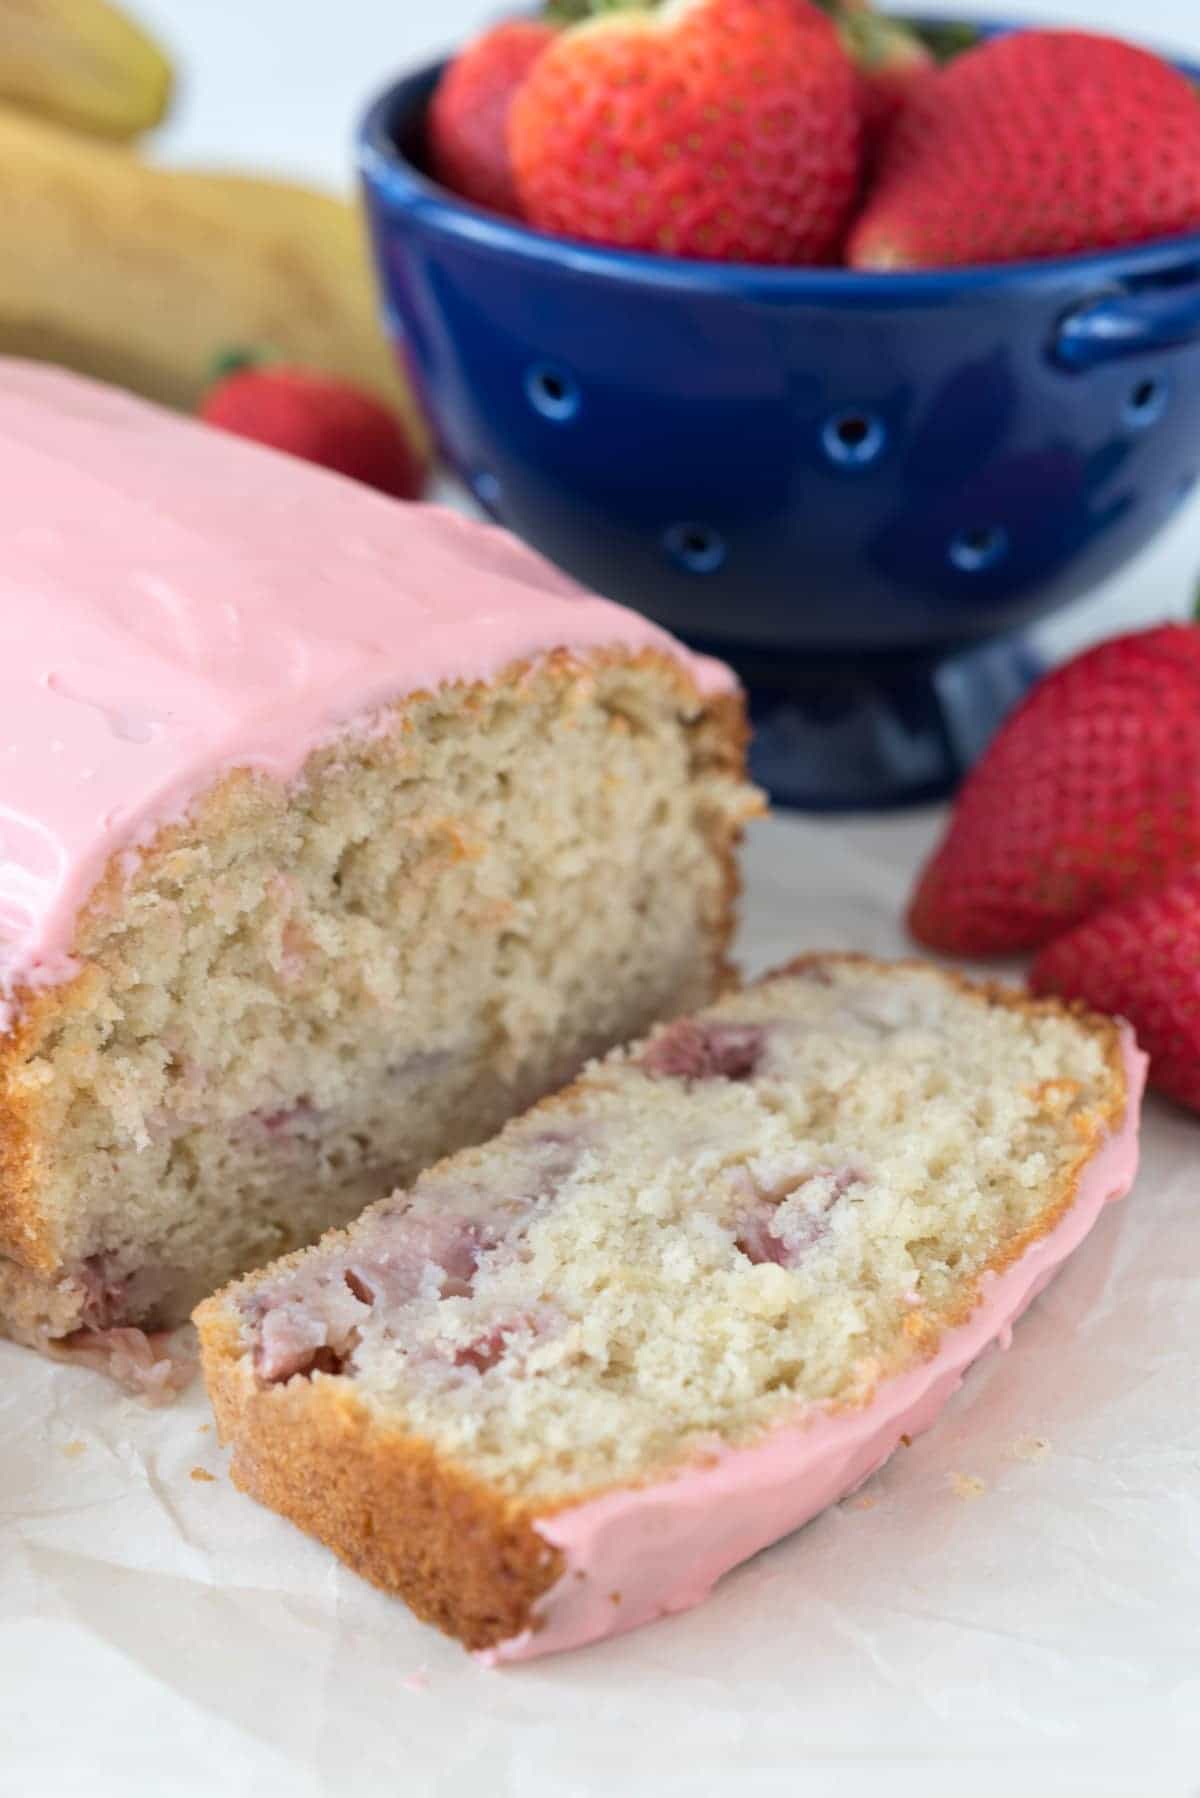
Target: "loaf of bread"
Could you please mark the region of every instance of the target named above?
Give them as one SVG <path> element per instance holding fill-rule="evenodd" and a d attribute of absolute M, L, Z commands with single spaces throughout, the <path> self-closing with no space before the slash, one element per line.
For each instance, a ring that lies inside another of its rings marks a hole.
<path fill-rule="evenodd" d="M 931 1423 L 973 1359 L 999 1339 L 1134 1175 L 1144 1061 L 1125 1026 L 918 966 L 826 956 L 808 960 L 594 1065 L 574 1085 L 370 1210 L 352 1228 L 213 1297 L 197 1312 L 207 1381 L 238 1485 L 329 1545 L 352 1567 L 494 1662 L 573 1647 L 698 1603 L 720 1575 L 863 1482 L 904 1439 Z"/>
<path fill-rule="evenodd" d="M 223 1279 L 312 1239 L 570 1079 L 588 1057 L 715 994 L 725 977 L 739 828 L 758 803 L 743 779 L 744 721 L 733 678 L 631 613 L 585 594 L 505 534 L 436 509 L 403 506 L 334 476 L 48 368 L 0 363 L 0 474 L 7 518 L 0 550 L 0 1332 L 108 1356 L 152 1386 L 170 1374 L 147 1335 L 176 1323 Z"/>

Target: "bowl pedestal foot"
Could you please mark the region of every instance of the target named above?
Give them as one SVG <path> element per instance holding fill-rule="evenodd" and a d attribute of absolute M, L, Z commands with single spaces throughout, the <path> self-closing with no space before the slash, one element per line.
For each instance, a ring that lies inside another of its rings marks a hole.
<path fill-rule="evenodd" d="M 750 766 L 755 779 L 768 790 L 775 805 L 813 811 L 874 810 L 927 803 L 949 797 L 1002 722 L 1043 670 L 1027 638 L 1010 637 L 929 658 L 896 657 L 856 661 L 775 658 L 725 645 L 708 645 L 736 668 L 747 686 L 754 732 Z"/>

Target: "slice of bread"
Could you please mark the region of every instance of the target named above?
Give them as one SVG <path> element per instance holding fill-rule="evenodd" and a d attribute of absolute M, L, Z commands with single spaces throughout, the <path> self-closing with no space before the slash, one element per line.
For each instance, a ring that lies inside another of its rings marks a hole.
<path fill-rule="evenodd" d="M 1011 1323 L 1134 1174 L 1144 1060 L 1122 1025 L 919 965 L 812 957 L 591 1067 L 574 1085 L 366 1213 L 353 1227 L 220 1293 L 197 1311 L 207 1380 L 238 1485 L 326 1542 L 354 1568 L 490 1659 L 507 1660 L 581 1644 L 699 1602 L 722 1573 L 862 1482 L 906 1436 L 930 1424 L 969 1363 Z"/>

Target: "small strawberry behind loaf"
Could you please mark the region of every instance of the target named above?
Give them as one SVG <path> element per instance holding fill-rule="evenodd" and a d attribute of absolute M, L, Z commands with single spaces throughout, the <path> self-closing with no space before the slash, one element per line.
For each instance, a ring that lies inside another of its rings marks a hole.
<path fill-rule="evenodd" d="M 490 1659 L 503 1662 L 582 1644 L 698 1603 L 723 1573 L 862 1482 L 907 1435 L 929 1425 L 973 1358 L 999 1338 L 1133 1177 L 1144 1060 L 1121 1025 L 917 966 L 815 957 L 593 1066 L 571 1087 L 369 1211 L 350 1229 L 217 1295 L 197 1312 L 207 1379 L 238 1484 L 328 1544 L 354 1568 Z"/>

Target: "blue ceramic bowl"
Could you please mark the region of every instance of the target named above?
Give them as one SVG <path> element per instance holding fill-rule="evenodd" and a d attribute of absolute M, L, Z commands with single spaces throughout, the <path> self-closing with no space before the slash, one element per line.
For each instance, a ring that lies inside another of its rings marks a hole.
<path fill-rule="evenodd" d="M 748 682 L 757 729 L 756 770 L 780 800 L 813 805 L 884 804 L 947 791 L 1033 672 L 1019 632 L 1112 574 L 1152 538 L 1200 477 L 1200 235 L 1069 259 L 919 276 L 717 265 L 607 250 L 549 237 L 473 208 L 434 184 L 421 170 L 424 113 L 439 70 L 432 66 L 397 82 L 373 104 L 361 128 L 360 161 L 388 327 L 413 369 L 447 457 L 485 508 L 589 585 L 623 600 L 735 664 Z"/>

